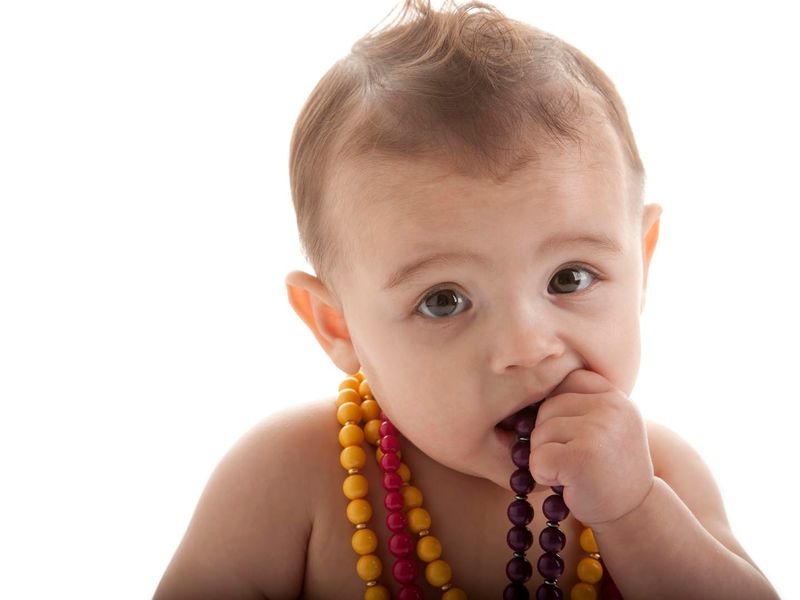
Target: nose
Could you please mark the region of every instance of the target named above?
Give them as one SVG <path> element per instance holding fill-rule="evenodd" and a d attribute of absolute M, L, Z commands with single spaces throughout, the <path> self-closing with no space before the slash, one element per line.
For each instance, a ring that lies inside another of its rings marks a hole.
<path fill-rule="evenodd" d="M 542 306 L 535 307 L 531 302 L 516 302 L 513 310 L 498 316 L 492 329 L 493 353 L 491 358 L 493 371 L 500 374 L 512 369 L 535 367 L 550 357 L 559 356 L 564 353 L 565 347 L 563 340 L 559 337 L 558 320 Z"/>

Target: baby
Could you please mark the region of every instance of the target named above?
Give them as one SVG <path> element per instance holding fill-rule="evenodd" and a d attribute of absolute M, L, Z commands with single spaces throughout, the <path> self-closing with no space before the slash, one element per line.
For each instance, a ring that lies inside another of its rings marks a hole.
<path fill-rule="evenodd" d="M 445 5 L 440 13 L 421 0 L 407 0 L 397 20 L 365 37 L 319 81 L 298 118 L 291 146 L 291 184 L 301 241 L 317 277 L 296 270 L 285 278 L 290 303 L 343 375 L 335 397 L 283 411 L 254 428 L 226 455 L 210 479 L 186 533 L 156 592 L 156 599 L 282 599 L 485 598 L 768 599 L 778 595 L 732 534 L 715 480 L 697 453 L 675 433 L 643 418 L 630 397 L 640 363 L 639 317 L 644 307 L 647 275 L 658 237 L 661 206 L 643 203 L 644 171 L 622 101 L 606 75 L 582 53 L 552 35 L 506 17 L 488 4 Z"/>

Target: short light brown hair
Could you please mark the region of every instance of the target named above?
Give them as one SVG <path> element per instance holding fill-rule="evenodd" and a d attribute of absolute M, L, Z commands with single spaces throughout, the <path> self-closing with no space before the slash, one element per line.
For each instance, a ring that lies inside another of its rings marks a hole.
<path fill-rule="evenodd" d="M 405 0 L 399 15 L 383 29 L 370 31 L 354 44 L 349 55 L 337 61 L 316 85 L 299 114 L 290 145 L 290 183 L 302 250 L 319 278 L 329 287 L 346 266 L 351 245 L 341 223 L 336 223 L 329 186 L 336 163 L 365 156 L 443 159 L 457 172 L 476 177 L 489 177 L 499 183 L 536 159 L 537 151 L 551 144 L 581 144 L 583 118 L 596 106 L 616 131 L 628 168 L 631 215 L 640 218 L 645 174 L 623 102 L 607 75 L 581 52 L 552 34 L 506 17 L 494 7 L 476 0 L 457 7 L 452 0 L 445 0 L 442 11 L 433 10 L 429 0 Z"/>

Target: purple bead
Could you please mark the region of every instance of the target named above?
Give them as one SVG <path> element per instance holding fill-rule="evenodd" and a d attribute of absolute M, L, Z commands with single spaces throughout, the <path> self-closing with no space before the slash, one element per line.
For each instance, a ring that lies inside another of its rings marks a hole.
<path fill-rule="evenodd" d="M 509 583 L 503 591 L 503 600 L 529 600 L 530 596 L 526 587 L 520 583 Z"/>
<path fill-rule="evenodd" d="M 552 527 L 548 526 L 541 531 L 539 538 L 539 544 L 541 548 L 547 552 L 560 552 L 564 548 L 566 541 L 566 536 L 561 530 L 556 527 Z"/>
<path fill-rule="evenodd" d="M 542 509 L 545 516 L 549 521 L 562 521 L 569 515 L 569 511 L 561 495 L 554 494 L 544 500 Z"/>
<path fill-rule="evenodd" d="M 513 463 L 519 468 L 529 469 L 530 446 L 530 442 L 526 440 L 519 440 L 512 446 L 511 454 Z"/>
<path fill-rule="evenodd" d="M 508 530 L 507 536 L 507 543 L 510 548 L 516 552 L 523 553 L 529 549 L 533 542 L 533 533 L 523 525 L 517 525 Z"/>
<path fill-rule="evenodd" d="M 562 590 L 558 587 L 546 584 L 541 584 L 537 590 L 536 596 L 536 600 L 563 600 L 564 596 Z"/>
<path fill-rule="evenodd" d="M 532 521 L 533 517 L 533 508 L 527 500 L 516 499 L 508 506 L 507 513 L 510 522 L 516 525 L 526 525 Z"/>
<path fill-rule="evenodd" d="M 534 427 L 538 411 L 539 403 L 526 407 L 517 413 L 517 418 L 515 424 L 515 430 L 518 436 L 529 437 Z"/>
<path fill-rule="evenodd" d="M 564 561 L 559 555 L 551 552 L 546 552 L 539 557 L 537 564 L 537 571 L 546 579 L 556 579 L 564 573 Z"/>
<path fill-rule="evenodd" d="M 511 474 L 510 483 L 511 489 L 516 493 L 522 495 L 528 495 L 534 488 L 535 482 L 529 470 L 525 469 L 518 469 Z"/>
<path fill-rule="evenodd" d="M 551 490 L 557 494 L 562 495 L 563 495 L 563 492 L 564 486 L 562 485 L 558 486 L 551 486 Z"/>
<path fill-rule="evenodd" d="M 526 558 L 514 556 L 507 564 L 506 569 L 506 573 L 510 581 L 518 583 L 523 583 L 532 577 L 532 565 Z"/>

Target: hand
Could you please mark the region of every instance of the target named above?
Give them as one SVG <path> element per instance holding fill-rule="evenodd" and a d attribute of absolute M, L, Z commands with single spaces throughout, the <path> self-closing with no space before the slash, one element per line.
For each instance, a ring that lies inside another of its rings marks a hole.
<path fill-rule="evenodd" d="M 537 484 L 548 486 L 564 485 L 563 498 L 574 517 L 587 527 L 615 521 L 637 508 L 644 500 L 654 483 L 654 472 L 648 444 L 645 424 L 639 411 L 627 395 L 598 373 L 581 369 L 570 373 L 558 387 L 541 403 L 530 439 L 530 470 Z"/>

